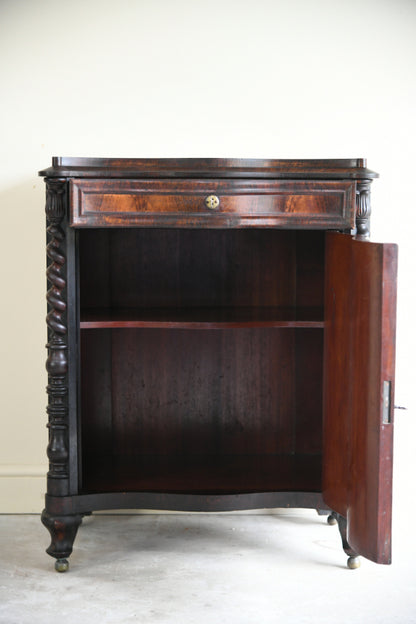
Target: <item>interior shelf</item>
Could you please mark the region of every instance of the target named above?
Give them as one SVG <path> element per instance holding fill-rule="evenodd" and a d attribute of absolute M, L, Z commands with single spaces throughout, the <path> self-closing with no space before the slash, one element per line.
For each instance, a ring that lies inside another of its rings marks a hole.
<path fill-rule="evenodd" d="M 100 308 L 86 309 L 81 312 L 80 329 L 109 328 L 165 328 L 188 329 L 215 329 L 260 327 L 271 328 L 278 327 L 297 328 L 320 328 L 324 326 L 322 308 L 317 307 L 301 308 L 291 307 L 246 306 L 242 307 L 200 307 L 166 308 Z"/>
<path fill-rule="evenodd" d="M 227 493 L 246 493 L 260 491 L 321 491 L 321 471 L 322 459 L 320 454 L 189 454 L 145 455 L 137 456 L 94 455 L 85 459 L 83 482 L 83 492 L 151 491 L 158 492 L 226 494 Z"/>

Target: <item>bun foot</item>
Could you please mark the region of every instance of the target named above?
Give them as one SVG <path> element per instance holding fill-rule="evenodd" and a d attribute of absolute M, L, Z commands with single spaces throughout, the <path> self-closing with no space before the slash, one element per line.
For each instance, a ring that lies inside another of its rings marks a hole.
<path fill-rule="evenodd" d="M 66 515 L 55 515 L 44 510 L 41 519 L 45 527 L 49 530 L 51 537 L 51 543 L 47 550 L 48 554 L 56 559 L 55 568 L 58 572 L 65 572 L 68 568 L 68 563 L 67 558 L 71 555 L 74 540 L 79 526 L 82 520 L 82 514 Z"/>
<path fill-rule="evenodd" d="M 347 565 L 349 569 L 356 569 L 360 567 L 360 560 L 359 556 L 350 556 L 347 561 Z"/>
<path fill-rule="evenodd" d="M 65 559 L 57 559 L 55 562 L 55 570 L 58 572 L 65 572 L 68 570 L 69 566 L 69 564 L 67 560 Z"/>
<path fill-rule="evenodd" d="M 337 524 L 337 521 L 335 516 L 332 512 L 327 518 L 327 522 L 329 525 L 333 525 Z"/>

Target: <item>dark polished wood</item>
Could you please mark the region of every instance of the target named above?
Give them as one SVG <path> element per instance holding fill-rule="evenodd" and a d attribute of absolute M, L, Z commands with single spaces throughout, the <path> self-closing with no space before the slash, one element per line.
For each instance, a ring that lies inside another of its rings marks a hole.
<path fill-rule="evenodd" d="M 100 509 L 146 508 L 192 511 L 216 511 L 280 507 L 303 507 L 334 512 L 352 568 L 358 553 L 382 563 L 389 560 L 394 333 L 395 247 L 368 244 L 371 180 L 377 176 L 362 159 L 296 161 L 219 159 L 112 159 L 54 158 L 52 167 L 41 172 L 47 181 L 48 269 L 49 476 L 43 521 L 53 540 L 47 552 L 57 559 L 57 570 L 64 571 L 82 515 Z"/>
<path fill-rule="evenodd" d="M 82 514 L 74 513 L 63 515 L 56 513 L 51 514 L 45 509 L 42 513 L 41 520 L 44 525 L 49 531 L 51 538 L 51 543 L 46 552 L 59 561 L 65 562 L 66 568 L 58 571 L 64 571 L 68 568 L 66 560 L 72 552 L 73 547 L 73 543 L 77 534 L 78 528 L 82 521 Z"/>
<path fill-rule="evenodd" d="M 323 264 L 325 241 L 324 231 L 307 232 L 270 229 L 235 229 L 207 230 L 135 228 L 122 229 L 100 228 L 79 231 L 80 295 L 81 314 L 87 313 L 89 309 L 105 308 L 114 310 L 139 308 L 143 311 L 165 307 L 167 314 L 183 313 L 187 308 L 204 309 L 209 316 L 211 310 L 215 314 L 231 315 L 239 310 L 256 308 L 263 315 L 261 308 L 274 308 L 282 321 L 286 313 L 294 320 L 317 320 L 303 316 L 302 309 L 323 308 L 324 275 Z"/>
<path fill-rule="evenodd" d="M 323 490 L 324 499 L 329 506 L 348 520 L 348 541 L 355 551 L 378 563 L 389 563 L 391 558 L 391 511 L 394 367 L 397 249 L 395 245 L 387 244 L 363 243 L 343 234 L 330 234 L 327 238 L 327 273 L 325 311 L 324 457 Z M 384 387 L 386 383 L 389 388 L 386 411 Z"/>
<path fill-rule="evenodd" d="M 371 194 L 370 190 L 371 180 L 362 180 L 357 183 L 356 199 L 357 203 L 356 217 L 357 231 L 357 235 L 362 238 L 369 238 L 370 234 L 371 199 Z"/>
<path fill-rule="evenodd" d="M 66 181 L 62 179 L 54 179 L 47 182 L 46 196 L 47 242 L 47 279 L 49 287 L 47 292 L 48 312 L 46 319 L 48 334 L 46 369 L 48 373 L 48 417 L 49 439 L 47 454 L 49 461 L 48 484 L 48 492 L 55 495 L 69 495 L 68 409 L 68 355 L 67 322 L 66 313 L 67 309 L 66 294 L 67 279 L 66 274 L 66 237 L 62 226 L 65 219 L 67 186 Z"/>
<path fill-rule="evenodd" d="M 274 328 L 282 327 L 293 328 L 324 327 L 323 314 L 323 308 L 306 308 L 250 307 L 220 307 L 216 308 L 206 307 L 195 308 L 191 307 L 166 309 L 167 308 L 101 308 L 84 310 L 81 315 L 80 329 L 109 328 L 139 328 L 214 329 L 267 327 Z"/>
<path fill-rule="evenodd" d="M 333 512 L 330 517 L 330 524 L 337 522 L 342 542 L 342 546 L 345 552 L 349 557 L 347 565 L 351 569 L 357 569 L 360 565 L 359 556 L 351 547 L 347 537 L 348 525 L 346 518 L 339 514 L 335 512 Z"/>
<path fill-rule="evenodd" d="M 202 158 L 149 158 L 143 159 L 137 158 L 52 157 L 52 169 L 65 166 L 78 168 L 87 167 L 119 169 L 127 169 L 134 168 L 136 172 L 147 171 L 165 171 L 167 176 L 171 176 L 179 170 L 190 171 L 211 170 L 213 173 L 227 169 L 231 176 L 235 170 L 239 175 L 242 171 L 250 175 L 253 170 L 261 169 L 281 171 L 301 171 L 310 170 L 315 172 L 319 170 L 323 171 L 334 168 L 346 169 L 355 168 L 366 168 L 367 164 L 366 159 L 362 158 L 342 159 L 266 159 Z"/>
<path fill-rule="evenodd" d="M 154 454 L 144 453 L 132 456 L 112 455 L 87 456 L 85 462 L 84 492 L 142 492 L 219 495 L 224 494 L 243 494 L 261 492 L 296 491 L 316 492 L 320 491 L 322 458 L 320 454 L 309 454 L 233 453 L 231 449 L 229 454 L 222 453 L 210 454 L 203 452 L 192 454 Z"/>
<path fill-rule="evenodd" d="M 132 472 L 128 483 L 120 477 L 120 485 L 125 489 L 150 489 L 153 481 L 146 482 L 146 456 L 154 466 L 168 458 L 168 466 L 180 465 L 183 459 L 189 458 L 189 471 L 194 473 L 199 460 L 212 468 L 218 465 L 240 466 L 241 474 L 234 473 L 235 484 L 225 486 L 240 491 L 254 490 L 252 483 L 256 481 L 261 489 L 269 490 L 274 481 L 276 490 L 291 489 L 289 481 L 312 478 L 311 467 L 305 463 L 293 464 L 298 474 L 294 477 L 282 477 L 279 471 L 260 486 L 261 479 L 252 470 L 261 471 L 264 480 L 267 471 L 262 467 L 262 458 L 275 462 L 289 461 L 293 455 L 301 454 L 314 463 L 321 451 L 321 410 L 319 389 L 322 385 L 322 331 L 313 329 L 295 330 L 254 329 L 215 331 L 118 329 L 82 331 L 82 411 L 85 415 L 82 446 L 84 454 L 84 486 L 102 474 L 103 464 L 112 462 L 123 471 L 123 466 L 144 460 L 143 468 Z M 176 490 L 179 484 L 175 470 L 165 468 L 165 488 Z M 309 400 L 301 409 L 296 407 L 296 394 L 309 392 Z M 225 482 L 218 475 L 217 488 L 222 491 Z M 314 482 L 316 491 L 320 491 L 320 472 Z M 209 474 L 204 480 L 212 485 L 216 480 Z M 246 471 L 241 460 L 242 455 L 247 458 Z M 293 426 L 299 421 L 298 432 Z M 182 371 L 180 376 L 171 372 Z"/>
<path fill-rule="evenodd" d="M 80 178 L 84 177 L 101 178 L 183 178 L 188 179 L 198 177 L 218 179 L 226 178 L 319 179 L 370 179 L 378 177 L 377 173 L 367 169 L 366 159 L 310 159 L 306 160 L 242 159 L 214 159 L 193 158 L 171 159 L 88 158 L 70 157 L 53 157 L 51 167 L 43 170 L 39 174 L 46 177 L 56 177 Z"/>
<path fill-rule="evenodd" d="M 278 492 L 261 492 L 238 494 L 197 494 L 146 492 L 113 492 L 86 494 L 70 497 L 55 497 L 46 495 L 45 502 L 51 516 L 65 517 L 78 514 L 85 515 L 91 511 L 99 510 L 128 509 L 147 509 L 195 512 L 199 511 L 214 512 L 263 509 L 286 508 L 304 508 L 329 510 L 323 500 L 320 492 L 288 491 Z"/>
<path fill-rule="evenodd" d="M 71 213 L 70 222 L 73 227 L 131 227 L 144 226 L 181 228 L 186 227 L 209 228 L 234 227 L 263 227 L 280 226 L 317 228 L 330 227 L 340 229 L 353 227 L 356 208 L 356 185 L 354 181 L 286 181 L 234 179 L 222 180 L 157 180 L 147 181 L 87 179 L 70 181 Z M 215 196 L 216 206 L 208 207 L 206 199 Z"/>

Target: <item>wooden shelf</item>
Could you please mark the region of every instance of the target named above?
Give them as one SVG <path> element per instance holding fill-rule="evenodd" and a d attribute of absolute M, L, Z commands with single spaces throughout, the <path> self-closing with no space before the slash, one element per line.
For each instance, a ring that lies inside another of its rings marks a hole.
<path fill-rule="evenodd" d="M 117 456 L 90 456 L 84 460 L 83 492 L 151 491 L 156 492 L 197 493 L 215 494 L 283 491 L 321 491 L 321 480 L 322 458 L 320 454 L 249 454 L 206 455 L 200 454 L 180 455 L 171 454 L 167 455 Z"/>
<path fill-rule="evenodd" d="M 322 308 L 317 308 L 248 307 L 217 307 L 181 308 L 127 308 L 113 309 L 109 308 L 95 309 L 86 309 L 81 312 L 80 329 L 111 328 L 154 328 L 199 329 L 258 328 L 320 328 L 324 326 Z"/>

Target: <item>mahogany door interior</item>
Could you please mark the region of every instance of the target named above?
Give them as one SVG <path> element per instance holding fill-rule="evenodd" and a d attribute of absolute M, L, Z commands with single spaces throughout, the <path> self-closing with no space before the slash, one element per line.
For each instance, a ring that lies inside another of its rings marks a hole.
<path fill-rule="evenodd" d="M 348 235 L 328 233 L 326 248 L 324 382 L 323 496 L 327 505 L 347 519 L 349 544 L 355 551 L 378 563 L 390 563 L 393 427 L 394 365 L 397 256 L 397 245 L 379 244 L 356 240 Z"/>

